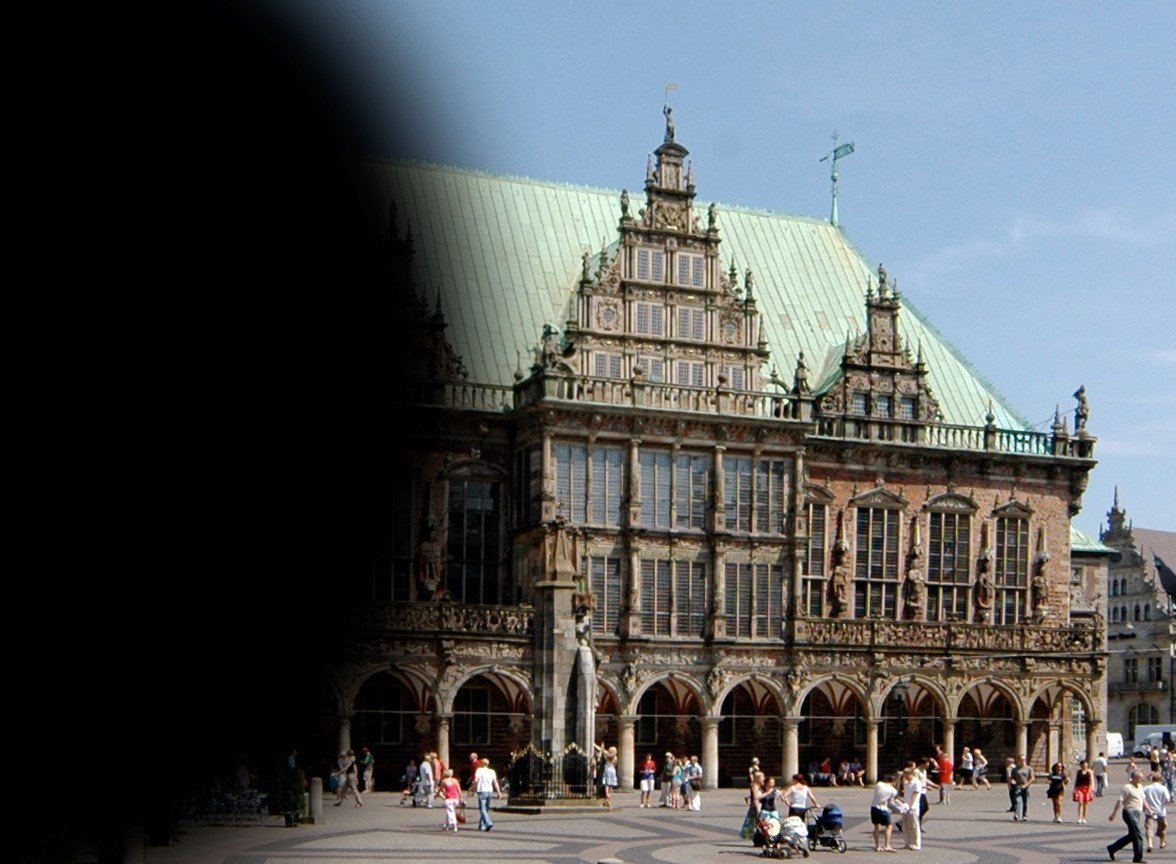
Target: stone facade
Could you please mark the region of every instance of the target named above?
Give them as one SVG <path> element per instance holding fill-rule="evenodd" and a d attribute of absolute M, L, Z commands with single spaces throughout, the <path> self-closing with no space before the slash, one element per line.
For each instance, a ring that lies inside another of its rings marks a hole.
<path fill-rule="evenodd" d="M 390 386 L 408 442 L 379 482 L 386 502 L 376 522 L 372 589 L 354 615 L 343 664 L 324 672 L 340 742 L 373 745 L 387 764 L 433 749 L 458 766 L 473 749 L 502 767 L 527 744 L 544 753 L 601 743 L 617 746 L 622 787 L 632 787 L 635 764 L 647 753 L 700 754 L 707 786 L 739 782 L 753 754 L 773 773 L 788 775 L 824 759 L 860 758 L 870 780 L 907 757 L 980 745 L 991 759 L 1027 751 L 1043 766 L 1076 746 L 1072 718 L 1081 715 L 1091 755 L 1101 746 L 1107 657 L 1098 599 L 1083 586 L 1075 603 L 1069 525 L 1095 460 L 1083 398 L 1072 435 L 1060 416 L 1050 433 L 998 427 L 990 408 L 985 426 L 945 424 L 920 346 L 903 344 L 901 294 L 882 266 L 862 289 L 862 335 L 847 337 L 838 363 L 812 372 L 804 355 L 776 358 L 794 369 L 790 380 L 761 374 L 772 357 L 756 298 L 773 287 L 720 256 L 721 212 L 696 209 L 693 166 L 670 128 L 647 165 L 643 207 L 619 198 L 615 240 L 582 259 L 563 327 L 537 333 L 533 363 L 522 362 L 513 386 L 471 382 L 445 339 L 445 317 L 421 298 L 411 275 L 412 237 L 392 220 L 386 250 L 390 282 L 417 330 L 399 349 L 406 373 Z"/>
<path fill-rule="evenodd" d="M 1128 747 L 1134 742 L 1136 724 L 1172 723 L 1176 720 L 1172 687 L 1173 659 L 1176 654 L 1176 632 L 1173 625 L 1173 600 L 1176 595 L 1176 576 L 1171 569 L 1176 557 L 1176 533 L 1133 527 L 1116 491 L 1113 505 L 1107 515 L 1107 527 L 1101 534 L 1102 543 L 1113 550 L 1107 575 L 1108 635 L 1109 660 L 1107 720 L 1111 731 L 1121 731 Z"/>

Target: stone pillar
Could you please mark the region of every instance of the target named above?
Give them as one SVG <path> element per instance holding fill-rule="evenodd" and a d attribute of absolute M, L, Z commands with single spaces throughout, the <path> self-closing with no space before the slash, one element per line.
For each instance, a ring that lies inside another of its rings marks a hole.
<path fill-rule="evenodd" d="M 943 723 L 944 735 L 942 746 L 948 757 L 954 764 L 956 763 L 954 734 L 957 721 L 954 719 L 944 719 Z"/>
<path fill-rule="evenodd" d="M 866 782 L 871 785 L 879 780 L 878 761 L 878 737 L 881 721 L 877 719 L 867 719 L 866 724 L 866 753 L 865 762 Z"/>
<path fill-rule="evenodd" d="M 338 716 L 338 751 L 334 756 L 351 749 L 351 742 L 350 725 L 353 714 L 349 712 L 341 712 Z"/>
<path fill-rule="evenodd" d="M 449 750 L 450 750 L 450 728 L 452 719 L 452 715 L 448 714 L 437 714 L 437 744 L 436 749 L 439 759 L 447 766 L 452 767 Z M 435 783 L 439 783 L 439 779 L 435 779 Z"/>
<path fill-rule="evenodd" d="M 1060 761 L 1066 762 L 1062 755 L 1062 726 L 1061 722 L 1055 721 L 1050 721 L 1048 729 L 1046 763 L 1047 767 L 1051 767 L 1056 762 Z"/>
<path fill-rule="evenodd" d="M 703 789 L 718 789 L 719 762 L 719 750 L 718 731 L 720 718 L 707 716 L 700 719 L 702 730 L 702 751 L 701 755 L 703 774 Z"/>
<path fill-rule="evenodd" d="M 322 786 L 323 784 L 322 777 L 311 777 L 309 783 L 309 813 L 310 821 L 314 824 L 323 824 L 323 801 Z"/>
<path fill-rule="evenodd" d="M 799 756 L 799 742 L 798 729 L 801 718 L 782 717 L 783 729 L 783 755 L 782 776 L 780 780 L 780 785 L 786 785 L 787 780 L 800 771 Z"/>
<path fill-rule="evenodd" d="M 1021 755 L 1030 756 L 1028 749 L 1028 733 L 1029 729 L 1028 724 L 1022 721 L 1015 721 L 1016 752 L 1014 755 L 1018 757 Z"/>
<path fill-rule="evenodd" d="M 618 775 L 619 789 L 623 791 L 633 791 L 634 787 L 633 779 L 635 772 L 635 725 L 638 717 L 631 715 L 618 715 L 617 719 L 619 731 L 618 754 Z"/>
<path fill-rule="evenodd" d="M 1089 763 L 1093 763 L 1099 751 L 1099 738 L 1101 734 L 1101 720 L 1093 718 L 1088 718 L 1087 723 L 1086 748 L 1086 757 Z M 1103 750 L 1105 753 L 1105 746 Z"/>

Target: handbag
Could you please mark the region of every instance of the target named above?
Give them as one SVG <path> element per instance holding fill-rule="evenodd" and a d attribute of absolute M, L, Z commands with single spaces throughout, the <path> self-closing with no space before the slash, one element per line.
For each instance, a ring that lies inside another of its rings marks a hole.
<path fill-rule="evenodd" d="M 456 819 L 459 824 L 466 824 L 467 820 L 465 813 L 465 805 L 463 803 L 456 808 Z"/>

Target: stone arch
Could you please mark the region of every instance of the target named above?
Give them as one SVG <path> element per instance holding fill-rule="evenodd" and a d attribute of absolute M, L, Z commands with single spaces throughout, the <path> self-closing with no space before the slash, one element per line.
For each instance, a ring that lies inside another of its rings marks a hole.
<path fill-rule="evenodd" d="M 827 758 L 834 773 L 840 759 L 856 759 L 865 762 L 867 726 L 871 715 L 868 691 L 860 680 L 840 673 L 832 673 L 818 678 L 798 689 L 796 703 L 800 722 L 797 731 L 799 770 L 807 774 L 824 774 L 823 763 Z"/>
<path fill-rule="evenodd" d="M 1076 682 L 1059 678 L 1043 682 L 1028 698 L 1029 712 L 1027 716 L 1028 728 L 1028 753 L 1031 765 L 1046 767 L 1058 761 L 1069 764 L 1073 753 L 1078 749 L 1073 721 L 1072 700 L 1077 699 L 1084 716 L 1091 717 L 1095 704 Z M 1081 752 L 1086 753 L 1084 733 L 1081 738 Z"/>
<path fill-rule="evenodd" d="M 941 682 L 927 675 L 897 676 L 879 695 L 877 717 L 878 721 L 879 767 L 880 773 L 899 769 L 908 759 L 917 759 L 931 755 L 945 739 L 945 723 L 955 718 L 950 700 Z"/>
<path fill-rule="evenodd" d="M 531 681 L 530 676 L 525 670 L 499 664 L 486 664 L 464 669 L 453 677 L 445 675 L 435 688 L 438 706 L 441 713 L 450 714 L 454 709 L 454 701 L 459 690 L 473 679 L 480 676 L 485 677 L 497 686 L 506 698 L 513 704 L 520 704 L 520 697 L 524 698 L 529 708 L 530 704 Z M 507 681 L 512 686 L 505 686 Z"/>
<path fill-rule="evenodd" d="M 672 752 L 676 755 L 696 755 L 702 753 L 702 734 L 700 718 L 709 716 L 708 705 L 704 688 L 693 677 L 677 671 L 658 674 L 641 683 L 632 696 L 626 709 L 627 713 L 638 718 L 635 733 L 635 746 L 646 749 L 657 747 L 653 752 Z"/>
<path fill-rule="evenodd" d="M 989 774 L 999 774 L 1006 756 L 1015 756 L 1018 744 L 1016 731 L 1019 723 L 1027 716 L 1022 701 L 1013 688 L 996 676 L 988 676 L 969 682 L 959 696 L 955 707 L 956 729 L 955 742 L 957 750 L 967 746 L 974 750 L 979 748 L 989 761 Z"/>
<path fill-rule="evenodd" d="M 701 684 L 691 676 L 676 670 L 671 670 L 664 672 L 656 673 L 640 683 L 633 691 L 627 704 L 618 698 L 618 704 L 622 705 L 628 714 L 636 714 L 641 698 L 649 689 L 655 685 L 671 681 L 688 691 L 696 698 L 700 707 L 710 709 L 705 690 Z M 713 710 L 706 710 L 702 712 L 704 716 L 713 716 Z"/>
<path fill-rule="evenodd" d="M 759 759 L 762 770 L 774 776 L 783 764 L 783 736 L 782 721 L 785 711 L 785 700 L 778 680 L 760 672 L 740 675 L 726 684 L 715 696 L 713 717 L 717 718 L 718 775 L 716 779 L 719 786 L 746 785 L 745 769 L 753 757 Z"/>

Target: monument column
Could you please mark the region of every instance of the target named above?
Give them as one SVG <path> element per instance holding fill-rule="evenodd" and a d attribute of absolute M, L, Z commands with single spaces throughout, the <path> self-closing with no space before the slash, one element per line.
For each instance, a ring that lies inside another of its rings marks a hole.
<path fill-rule="evenodd" d="M 702 783 L 704 789 L 718 789 L 719 758 L 718 753 L 718 730 L 720 718 L 706 716 L 700 718 L 702 730 L 702 752 L 701 756 L 703 773 Z"/>
<path fill-rule="evenodd" d="M 635 724 L 638 718 L 633 715 L 617 716 L 619 732 L 618 753 L 618 788 L 623 791 L 634 791 L 633 779 L 635 771 Z"/>
<path fill-rule="evenodd" d="M 783 729 L 783 759 L 781 785 L 785 784 L 791 777 L 800 771 L 799 760 L 799 746 L 798 729 L 801 718 L 787 717 L 782 717 Z"/>
<path fill-rule="evenodd" d="M 955 719 L 947 720 L 943 720 L 944 738 L 942 746 L 949 760 L 955 765 L 955 747 L 954 734 L 957 721 Z"/>
<path fill-rule="evenodd" d="M 865 762 L 866 782 L 871 785 L 879 780 L 878 761 L 878 737 L 881 721 L 877 719 L 868 719 L 866 723 L 866 755 Z"/>

